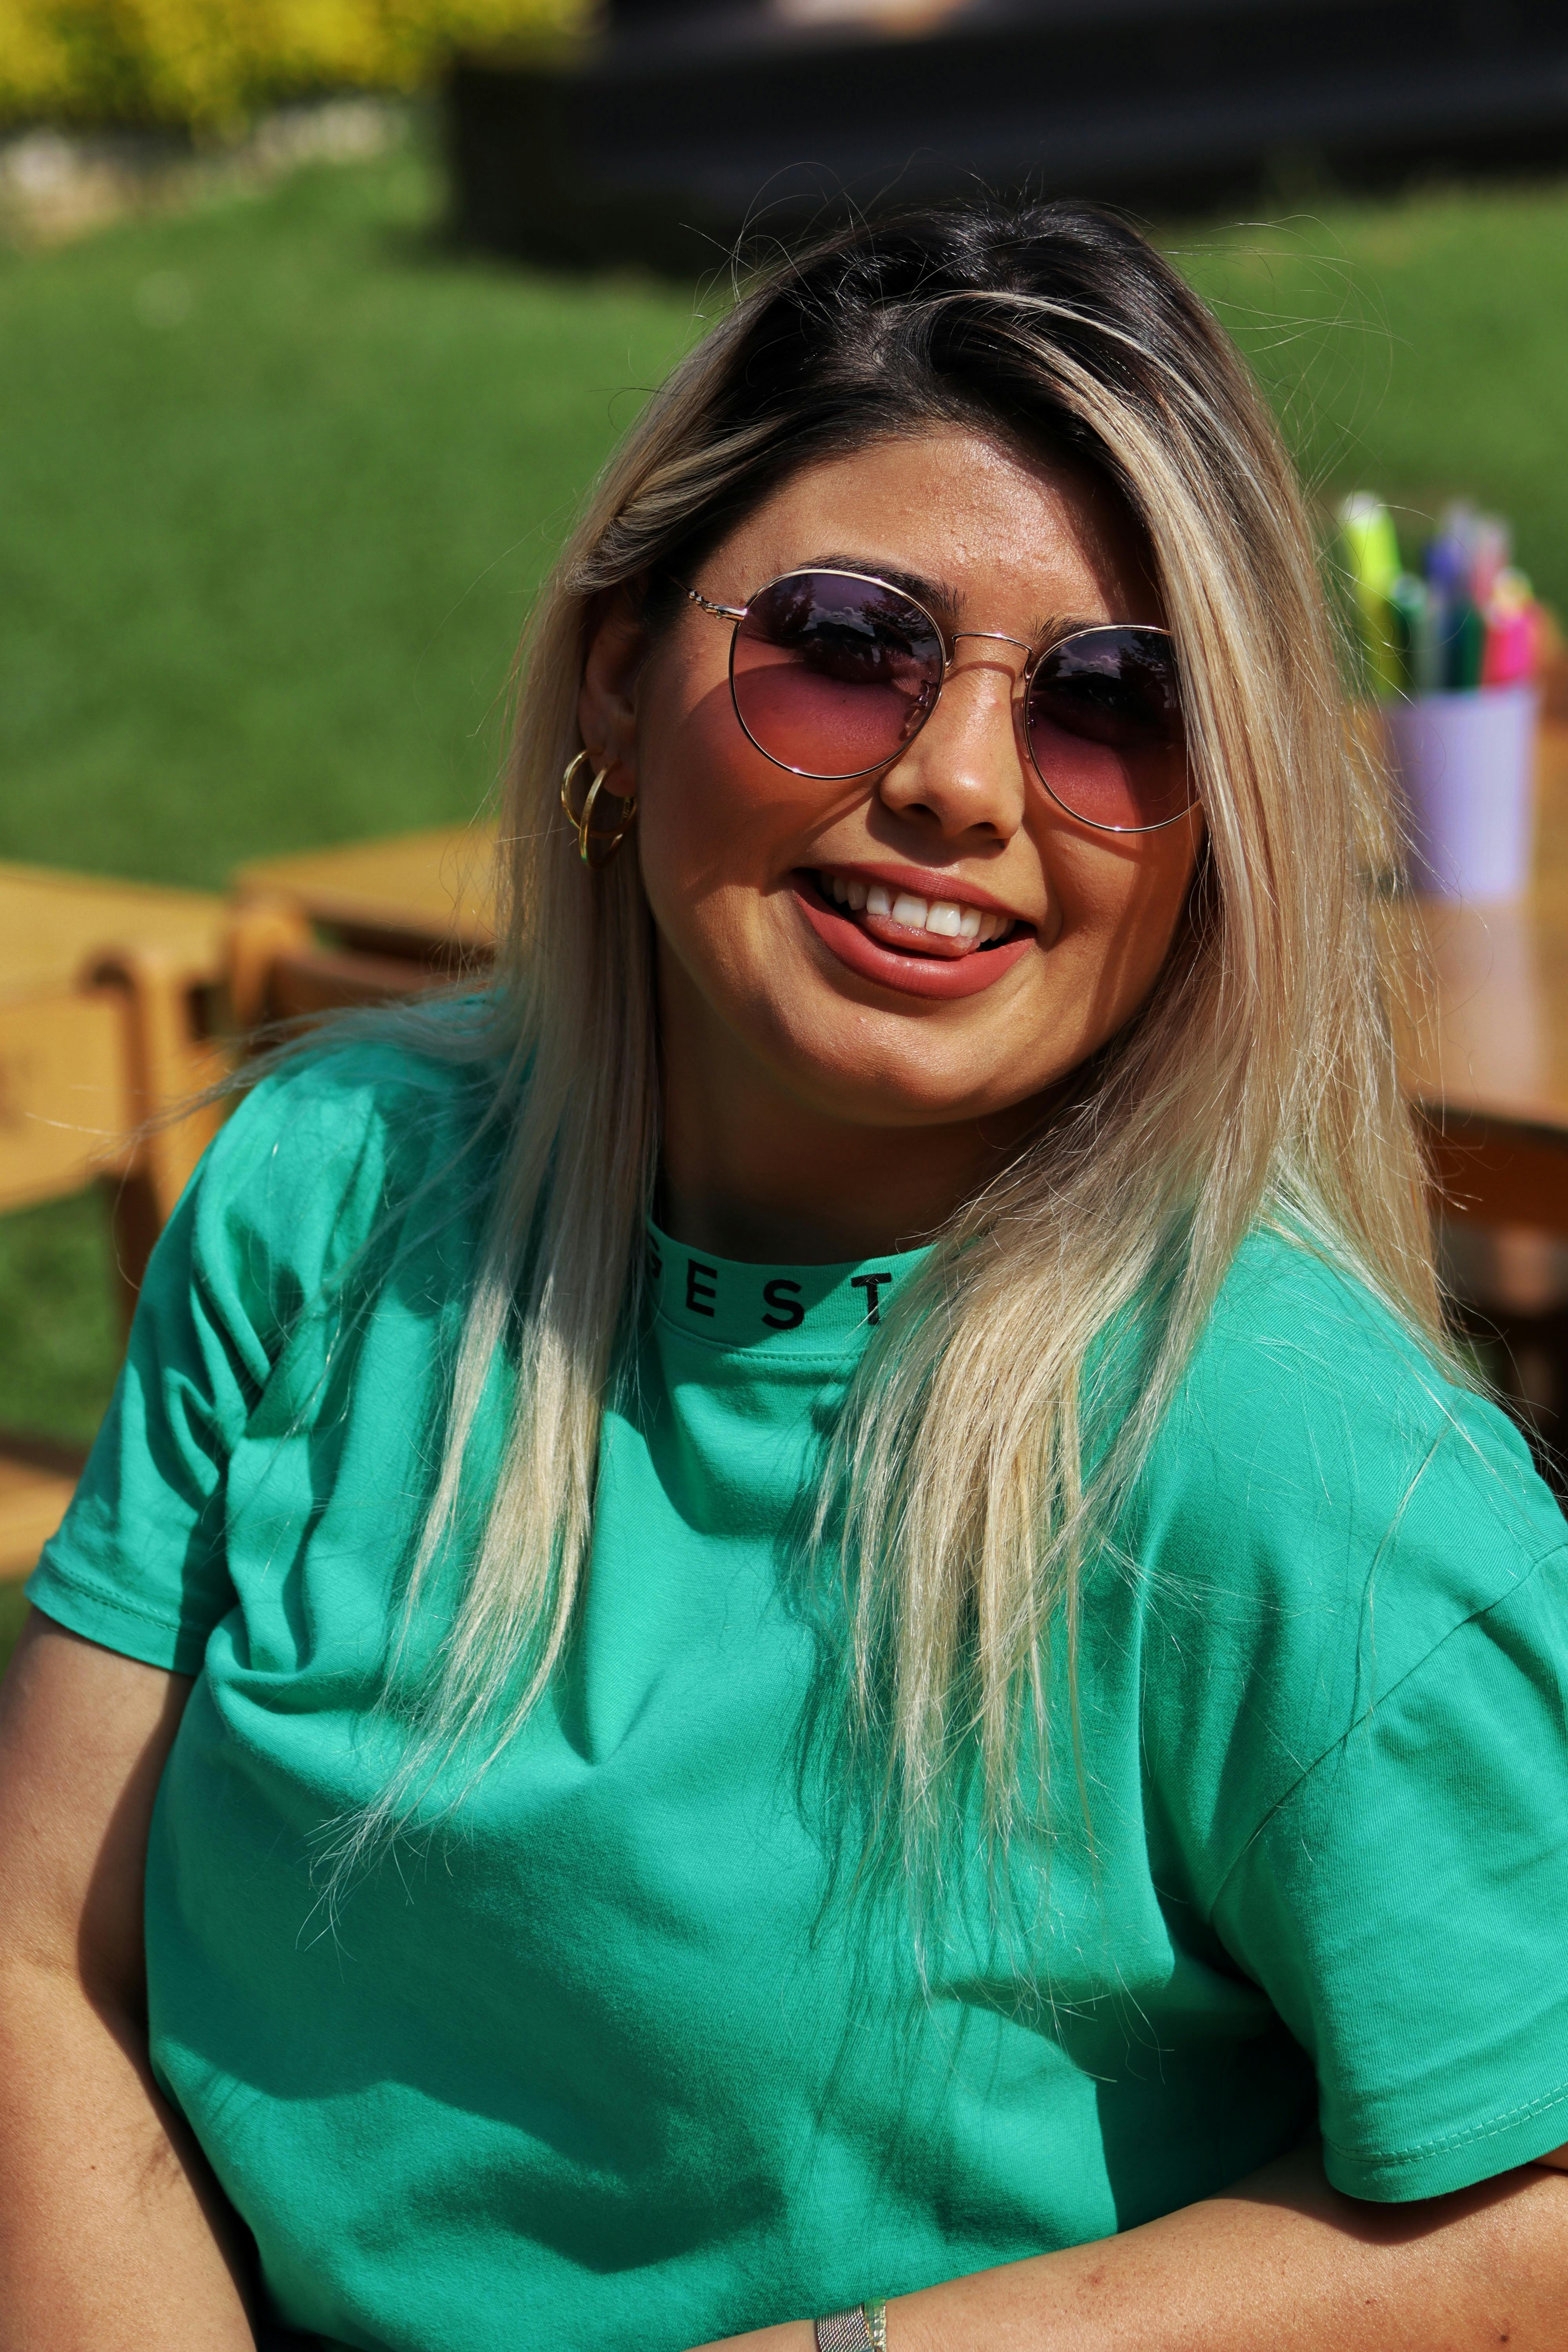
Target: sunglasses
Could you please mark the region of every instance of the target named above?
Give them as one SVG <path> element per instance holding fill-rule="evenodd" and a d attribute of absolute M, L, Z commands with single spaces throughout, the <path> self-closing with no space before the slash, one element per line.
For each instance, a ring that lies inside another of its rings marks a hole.
<path fill-rule="evenodd" d="M 704 613 L 732 624 L 729 677 L 737 719 L 753 746 L 778 767 L 812 779 L 844 782 L 885 768 L 905 751 L 934 711 L 961 637 L 986 638 L 1020 646 L 1027 656 L 1023 676 L 1024 732 L 1031 761 L 1045 789 L 1066 812 L 1091 826 L 1112 832 L 1145 832 L 1173 823 L 1194 805 L 1173 639 L 1164 628 L 1121 624 L 1085 627 L 1037 650 L 1001 632 L 963 630 L 947 637 L 932 614 L 909 593 L 871 574 L 813 567 L 767 582 L 742 607 L 715 604 L 682 583 L 687 597 Z"/>

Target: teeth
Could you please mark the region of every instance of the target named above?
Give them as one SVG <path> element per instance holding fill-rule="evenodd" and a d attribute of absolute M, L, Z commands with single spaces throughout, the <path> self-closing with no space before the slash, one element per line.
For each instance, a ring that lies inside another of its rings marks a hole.
<path fill-rule="evenodd" d="M 1003 936 L 1013 928 L 1011 917 L 942 899 L 928 900 L 912 892 L 893 892 L 887 885 L 826 870 L 817 877 L 825 894 L 836 904 L 895 921 L 908 929 L 922 929 L 932 936 L 961 939 L 982 946 Z"/>

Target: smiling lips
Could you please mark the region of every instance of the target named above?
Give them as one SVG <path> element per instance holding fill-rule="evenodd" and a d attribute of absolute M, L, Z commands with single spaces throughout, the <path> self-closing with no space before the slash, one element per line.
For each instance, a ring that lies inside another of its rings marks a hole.
<path fill-rule="evenodd" d="M 1033 928 L 1004 911 L 961 900 L 930 898 L 849 869 L 800 870 L 793 878 L 796 898 L 814 930 L 839 961 L 859 975 L 906 993 L 943 999 L 970 995 L 994 983 L 1021 959 L 1034 940 Z"/>
<path fill-rule="evenodd" d="M 840 908 L 866 916 L 866 929 L 887 944 L 910 950 L 919 944 L 919 951 L 958 957 L 1002 938 L 1016 928 L 1013 917 L 970 904 L 925 897 L 857 875 L 827 870 L 815 876 L 819 891 Z"/>

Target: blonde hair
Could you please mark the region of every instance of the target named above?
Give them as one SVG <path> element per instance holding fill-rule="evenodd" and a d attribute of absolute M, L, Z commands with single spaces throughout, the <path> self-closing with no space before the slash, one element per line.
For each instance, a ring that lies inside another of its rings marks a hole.
<path fill-rule="evenodd" d="M 1046 1644 L 1058 1629 L 1073 1648 L 1083 1573 L 1131 1485 L 1239 1243 L 1260 1222 L 1276 1221 L 1369 1284 L 1437 1357 L 1445 1350 L 1421 1168 L 1396 1077 L 1363 868 L 1386 846 L 1376 781 L 1351 749 L 1310 520 L 1279 436 L 1230 341 L 1166 262 L 1129 226 L 1088 207 L 967 207 L 852 231 L 773 269 L 679 366 L 608 466 L 537 605 L 520 660 L 520 709 L 503 814 L 505 901 L 497 988 L 486 1023 L 455 1044 L 451 1025 L 405 1013 L 401 1031 L 433 1054 L 502 1055 L 498 1115 L 508 1122 L 483 1261 L 454 1378 L 450 1430 L 427 1532 L 408 1580 L 406 1625 L 457 1518 L 477 1406 L 498 1349 L 516 1361 L 513 1418 L 483 1530 L 403 1771 L 354 1835 L 353 1850 L 418 1809 L 443 1764 L 462 1754 L 469 1780 L 504 1748 L 546 1686 L 570 1637 L 591 1542 L 601 1414 L 637 1303 L 659 1129 L 650 926 L 633 855 L 588 874 L 558 808 L 595 600 L 629 587 L 657 629 L 668 611 L 665 586 L 797 467 L 878 438 L 954 419 L 1074 455 L 1111 479 L 1142 526 L 1180 660 L 1186 727 L 1209 836 L 1185 921 L 1153 993 L 999 1181 L 959 1206 L 851 1387 L 823 1473 L 811 1536 L 847 1578 L 847 1689 L 906 1841 L 940 1832 L 943 1780 L 961 1751 L 980 1764 L 989 1822 L 1005 1836 L 1023 1738 L 1047 1753 Z"/>

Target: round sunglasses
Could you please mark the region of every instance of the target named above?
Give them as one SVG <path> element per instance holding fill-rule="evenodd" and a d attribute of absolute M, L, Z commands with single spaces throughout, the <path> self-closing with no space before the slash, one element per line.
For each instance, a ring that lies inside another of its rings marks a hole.
<path fill-rule="evenodd" d="M 704 613 L 732 624 L 729 669 L 735 716 L 752 744 L 775 765 L 813 780 L 846 781 L 886 768 L 914 740 L 935 709 L 961 638 L 984 638 L 1019 646 L 1027 656 L 1023 676 L 1025 737 L 1032 764 L 1047 792 L 1068 814 L 1091 826 L 1116 833 L 1150 831 L 1175 822 L 1194 805 L 1173 639 L 1163 627 L 1119 624 L 1085 626 L 1040 649 L 997 631 L 961 630 L 949 636 L 918 598 L 875 574 L 808 567 L 769 581 L 739 607 L 714 603 L 681 582 L 687 597 Z"/>

